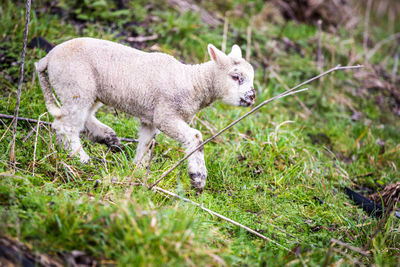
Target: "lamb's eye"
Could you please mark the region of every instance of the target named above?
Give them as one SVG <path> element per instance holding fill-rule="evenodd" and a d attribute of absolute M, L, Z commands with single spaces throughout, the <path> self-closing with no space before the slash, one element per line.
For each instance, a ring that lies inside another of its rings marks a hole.
<path fill-rule="evenodd" d="M 238 82 L 240 86 L 242 83 L 243 85 L 244 79 L 245 78 L 238 76 L 240 75 L 234 74 L 231 76 L 233 80 Z"/>
<path fill-rule="evenodd" d="M 239 81 L 240 79 L 241 78 L 237 75 L 235 74 L 231 76 L 234 81 Z"/>

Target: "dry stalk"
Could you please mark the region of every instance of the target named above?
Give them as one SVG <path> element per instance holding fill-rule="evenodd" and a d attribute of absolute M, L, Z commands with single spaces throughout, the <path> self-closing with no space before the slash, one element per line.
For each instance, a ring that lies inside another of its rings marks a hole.
<path fill-rule="evenodd" d="M 368 31 L 370 15 L 372 3 L 372 0 L 368 0 L 367 5 L 365 16 L 364 26 L 363 43 L 364 54 L 365 58 L 364 57 L 365 63 L 366 64 L 367 64 L 368 58 L 367 53 L 368 55 Z"/>
<path fill-rule="evenodd" d="M 350 245 L 339 240 L 335 239 L 332 238 L 330 242 L 332 245 L 337 244 L 341 246 L 351 250 L 360 254 L 366 257 L 369 257 L 370 255 L 370 253 L 361 249 Z"/>
<path fill-rule="evenodd" d="M 279 75 L 275 72 L 273 68 L 271 66 L 270 71 L 270 72 L 278 81 L 284 88 L 286 91 L 290 90 L 290 88 L 288 86 Z M 299 99 L 297 95 L 294 95 L 294 96 L 296 100 L 302 107 L 305 111 L 307 115 L 308 117 L 311 113 L 310 109 Z"/>
<path fill-rule="evenodd" d="M 25 136 L 22 140 L 23 143 L 25 143 L 29 138 L 36 130 L 37 129 L 37 125 L 35 125 L 32 129 L 28 134 L 28 135 Z"/>
<path fill-rule="evenodd" d="M 35 174 L 35 170 L 36 156 L 37 144 L 38 138 L 40 127 L 40 121 L 41 117 L 48 113 L 46 112 L 45 112 L 38 117 L 38 121 L 36 127 L 36 133 L 34 146 L 33 157 L 32 172 L 32 176 L 36 175 Z"/>
<path fill-rule="evenodd" d="M 38 120 L 24 117 L 19 117 L 19 116 L 17 117 L 19 121 L 23 121 L 31 123 L 38 123 Z M 137 139 L 121 137 L 120 140 L 120 141 L 127 142 L 138 142 L 138 140 Z M 14 120 L 14 116 L 6 114 L 0 114 L 0 118 L 9 119 Z M 49 125 L 52 123 L 44 121 L 40 121 L 40 124 Z M 29 136 L 25 137 L 23 141 L 25 142 L 30 136 L 32 134 L 32 132 Z"/>
<path fill-rule="evenodd" d="M 198 117 L 195 114 L 194 119 L 195 119 L 206 128 L 210 131 L 213 136 L 215 133 L 216 127 L 212 125 L 207 121 L 202 120 Z"/>
<path fill-rule="evenodd" d="M 247 28 L 247 40 L 246 57 L 246 61 L 250 61 L 251 49 L 251 45 L 252 31 L 252 27 L 250 24 Z"/>
<path fill-rule="evenodd" d="M 156 143 L 154 138 L 153 138 L 150 143 L 150 151 L 149 160 L 148 164 L 146 168 L 146 173 L 145 177 L 143 181 L 143 186 L 146 187 L 147 187 L 147 182 L 150 172 L 150 168 L 153 157 L 154 150 L 155 144 Z"/>
<path fill-rule="evenodd" d="M 221 48 L 221 51 L 225 53 L 226 50 L 227 36 L 229 23 L 227 15 L 225 15 L 224 22 L 223 32 L 223 36 Z"/>
<path fill-rule="evenodd" d="M 31 0 L 27 0 L 26 5 L 26 13 L 25 20 L 24 35 L 22 51 L 21 56 L 20 72 L 19 75 L 18 88 L 16 104 L 14 112 L 14 118 L 15 118 L 13 126 L 12 135 L 12 140 L 10 154 L 10 160 L 11 164 L 15 170 L 15 158 L 16 160 L 15 148 L 16 134 L 18 118 L 20 102 L 21 96 L 22 86 L 24 75 L 24 67 L 26 50 L 28 34 L 30 14 L 31 4 Z"/>
<path fill-rule="evenodd" d="M 318 23 L 318 43 L 317 58 L 318 68 L 319 72 L 322 72 L 323 68 L 322 51 L 321 43 L 322 29 L 322 20 L 318 20 L 317 25 Z"/>
<path fill-rule="evenodd" d="M 398 38 L 400 38 L 400 32 L 396 32 L 398 33 L 393 34 L 377 43 L 374 47 L 374 48 L 369 51 L 366 55 L 367 59 L 369 59 L 385 44 L 397 39 Z"/>
<path fill-rule="evenodd" d="M 33 123 L 37 123 L 38 121 L 34 119 L 22 117 L 18 116 L 17 118 L 19 121 L 23 121 Z M 9 119 L 14 119 L 15 117 L 11 115 L 5 114 L 0 114 L 0 118 Z M 50 123 L 43 121 L 40 122 L 43 124 L 50 124 Z"/>
<path fill-rule="evenodd" d="M 12 121 L 5 131 L 0 139 L 0 141 L 3 139 L 13 124 L 14 120 L 14 119 L 13 117 Z"/>
<path fill-rule="evenodd" d="M 263 106 L 275 100 L 294 94 L 307 90 L 305 89 L 295 90 L 302 86 L 320 78 L 321 77 L 337 70 L 356 69 L 363 67 L 359 65 L 355 66 L 343 66 L 337 65 L 337 66 L 318 75 L 308 80 L 297 85 L 289 90 L 269 99 L 266 100 L 261 103 L 248 112 L 237 119 L 224 128 L 214 135 L 203 142 L 197 147 L 186 155 L 169 169 L 163 173 L 160 177 L 154 184 L 149 187 L 150 190 L 156 185 L 177 167 L 185 161 L 189 157 L 199 149 L 212 140 L 242 120 L 261 108 Z"/>
<path fill-rule="evenodd" d="M 399 58 L 400 49 L 399 48 L 396 52 L 395 56 L 395 60 L 394 65 L 392 71 L 392 82 L 394 83 L 396 79 L 397 75 L 396 76 L 398 68 Z"/>

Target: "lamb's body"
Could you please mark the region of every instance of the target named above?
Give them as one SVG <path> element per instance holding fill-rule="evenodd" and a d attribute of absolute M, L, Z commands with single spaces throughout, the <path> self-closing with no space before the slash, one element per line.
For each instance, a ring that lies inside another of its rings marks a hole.
<path fill-rule="evenodd" d="M 206 64 L 202 66 L 196 65 L 184 65 L 171 56 L 161 53 L 148 53 L 113 42 L 88 38 L 81 38 L 68 41 L 57 46 L 48 54 L 48 75 L 58 97 L 62 99 L 85 97 L 89 102 L 99 101 L 107 105 L 115 107 L 140 118 L 142 122 L 153 125 L 156 106 L 173 103 L 178 108 L 181 115 L 188 121 L 200 108 L 204 101 L 198 98 L 202 95 L 212 97 L 204 94 L 193 78 L 193 72 L 198 72 L 203 68 L 207 68 Z M 79 96 L 83 93 L 81 89 L 85 89 L 84 96 Z M 66 86 L 72 90 L 63 90 Z M 76 86 L 70 83 L 77 83 Z M 208 100 L 208 104 L 213 101 Z M 152 66 L 152 68 L 145 67 Z"/>
<path fill-rule="evenodd" d="M 171 56 L 161 53 L 147 53 L 122 45 L 108 41 L 89 38 L 78 38 L 63 43 L 52 49 L 47 56 L 38 62 L 37 69 L 49 112 L 55 117 L 53 125 L 56 131 L 58 140 L 62 142 L 74 153 L 78 152 L 82 161 L 86 162 L 89 158 L 81 147 L 79 133 L 84 130 L 90 139 L 110 145 L 119 145 L 118 138 L 112 129 L 98 121 L 94 116 L 101 103 L 114 107 L 138 117 L 141 122 L 141 128 L 139 132 L 139 141 L 135 161 L 139 163 L 148 144 L 155 135 L 158 129 L 175 139 L 181 141 L 189 151 L 202 141 L 200 132 L 189 127 L 187 123 L 197 111 L 211 103 L 215 100 L 224 97 L 224 86 L 220 86 L 217 76 L 219 69 L 216 63 L 212 61 L 199 65 L 184 65 Z M 204 187 L 206 174 L 203 152 L 199 151 L 189 158 L 189 171 L 194 185 L 200 188 Z M 61 102 L 60 109 L 56 106 L 48 80 Z M 49 80 L 43 73 L 47 68 Z"/>

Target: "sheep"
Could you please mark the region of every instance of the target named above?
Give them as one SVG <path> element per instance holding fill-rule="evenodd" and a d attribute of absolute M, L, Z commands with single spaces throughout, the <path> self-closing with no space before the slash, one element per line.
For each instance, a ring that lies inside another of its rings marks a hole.
<path fill-rule="evenodd" d="M 52 125 L 56 133 L 56 139 L 72 155 L 79 155 L 81 163 L 89 162 L 89 157 L 82 147 L 80 140 L 80 132 L 85 133 L 90 140 L 112 146 L 121 146 L 115 131 L 95 118 L 96 111 L 104 104 L 116 108 L 132 115 L 140 120 L 139 136 L 134 163 L 139 165 L 150 142 L 160 131 L 183 144 L 186 154 L 203 142 L 201 132 L 190 127 L 188 123 L 197 112 L 217 100 L 236 106 L 247 107 L 255 103 L 255 91 L 253 87 L 254 69 L 243 57 L 239 45 L 233 45 L 231 53 L 227 55 L 211 44 L 207 45 L 211 61 L 196 65 L 187 65 L 166 54 L 157 52 L 149 53 L 110 41 L 91 38 L 76 38 L 57 45 L 44 57 L 34 64 L 36 69 L 48 111 L 54 118 Z M 188 158 L 188 173 L 193 187 L 201 191 L 205 186 L 207 174 L 203 149 L 199 149 Z M 61 103 L 57 105 L 51 86 Z"/>

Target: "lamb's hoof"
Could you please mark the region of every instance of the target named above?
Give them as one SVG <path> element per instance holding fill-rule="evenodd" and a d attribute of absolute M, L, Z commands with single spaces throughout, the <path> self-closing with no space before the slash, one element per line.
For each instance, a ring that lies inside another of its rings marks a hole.
<path fill-rule="evenodd" d="M 191 183 L 192 187 L 199 191 L 200 192 L 202 192 L 205 186 L 206 180 L 206 174 L 202 174 L 202 173 L 197 172 L 195 173 L 189 173 L 190 179 L 191 179 Z"/>
<path fill-rule="evenodd" d="M 123 146 L 120 142 L 118 137 L 116 137 L 118 136 L 114 134 L 112 135 L 107 136 L 102 140 L 99 142 L 105 144 L 109 147 L 110 151 L 114 153 L 123 151 Z"/>

